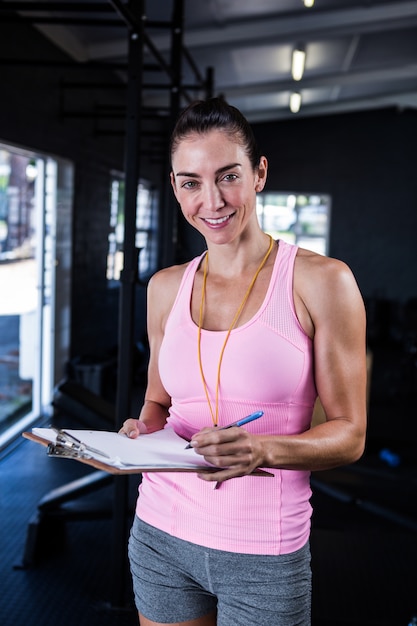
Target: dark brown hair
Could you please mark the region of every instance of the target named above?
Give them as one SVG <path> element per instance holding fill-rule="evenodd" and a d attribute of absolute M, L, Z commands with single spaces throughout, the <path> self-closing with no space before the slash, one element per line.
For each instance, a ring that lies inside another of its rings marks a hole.
<path fill-rule="evenodd" d="M 241 145 L 243 146 L 254 170 L 258 167 L 261 156 L 250 124 L 239 110 L 226 102 L 223 98 L 214 98 L 206 100 L 198 100 L 190 104 L 181 114 L 176 123 L 171 137 L 170 150 L 171 159 L 181 141 L 193 133 L 204 134 L 214 130 L 222 130 Z"/>

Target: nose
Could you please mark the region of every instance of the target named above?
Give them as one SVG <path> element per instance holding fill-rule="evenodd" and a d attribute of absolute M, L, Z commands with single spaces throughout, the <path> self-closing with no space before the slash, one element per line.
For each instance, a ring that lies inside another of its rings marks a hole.
<path fill-rule="evenodd" d="M 222 195 L 221 191 L 217 185 L 213 183 L 214 184 L 205 185 L 203 189 L 203 196 L 202 200 L 204 209 L 210 211 L 216 211 L 224 207 L 226 203 Z"/>

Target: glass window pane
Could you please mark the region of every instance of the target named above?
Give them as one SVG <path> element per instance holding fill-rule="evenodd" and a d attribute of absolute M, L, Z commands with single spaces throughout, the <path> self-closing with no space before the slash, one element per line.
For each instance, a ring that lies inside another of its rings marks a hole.
<path fill-rule="evenodd" d="M 329 225 L 330 219 L 330 195 L 320 194 L 271 192 L 257 194 L 257 213 L 261 228 L 277 239 L 281 238 L 286 241 L 325 255 L 328 250 Z"/>
<path fill-rule="evenodd" d="M 147 181 L 140 181 L 137 194 L 136 227 L 135 245 L 139 252 L 138 271 L 140 279 L 145 279 L 155 271 L 157 259 L 156 237 L 157 213 L 158 208 L 157 201 L 157 194 Z M 123 266 L 124 220 L 124 182 L 122 175 L 113 173 L 110 194 L 110 218 L 109 222 L 110 230 L 108 237 L 107 271 L 106 275 L 110 286 L 117 286 Z"/>

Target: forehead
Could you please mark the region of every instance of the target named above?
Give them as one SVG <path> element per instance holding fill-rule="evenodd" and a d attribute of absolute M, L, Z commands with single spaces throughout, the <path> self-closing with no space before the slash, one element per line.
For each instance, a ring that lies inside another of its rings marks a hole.
<path fill-rule="evenodd" d="M 172 162 L 174 166 L 184 162 L 200 163 L 202 164 L 207 161 L 227 161 L 233 156 L 235 161 L 239 161 L 240 163 L 249 162 L 245 149 L 237 136 L 222 130 L 216 129 L 204 133 L 192 132 L 178 142 L 175 150 L 172 156 Z"/>

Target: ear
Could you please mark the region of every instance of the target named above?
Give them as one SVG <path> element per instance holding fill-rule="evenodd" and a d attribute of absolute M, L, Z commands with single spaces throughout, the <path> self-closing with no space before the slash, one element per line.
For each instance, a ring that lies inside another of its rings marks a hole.
<path fill-rule="evenodd" d="M 258 168 L 256 173 L 255 186 L 255 192 L 261 192 L 264 188 L 267 178 L 268 162 L 265 156 L 261 156 Z"/>

